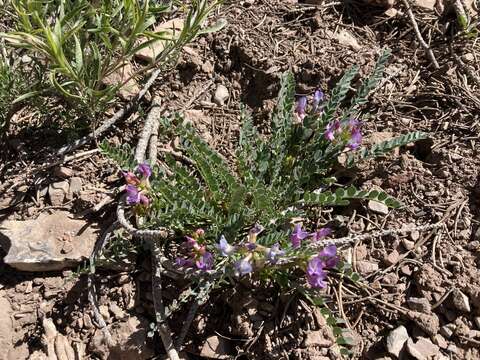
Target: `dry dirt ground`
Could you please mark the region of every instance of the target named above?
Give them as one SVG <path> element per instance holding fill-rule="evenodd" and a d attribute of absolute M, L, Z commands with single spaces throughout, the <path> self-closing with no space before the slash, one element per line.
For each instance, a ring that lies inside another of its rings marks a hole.
<path fill-rule="evenodd" d="M 402 3 L 388 10 L 356 2 L 336 3 L 260 0 L 227 2 L 218 14 L 228 19 L 228 26 L 220 32 L 203 37 L 183 52 L 177 70 L 158 80 L 151 94 L 160 96 L 169 111 L 184 111 L 207 140 L 228 157 L 232 152 L 239 129 L 239 104 L 246 104 L 260 122 L 267 117 L 274 103 L 281 72 L 290 69 L 295 73 L 298 94 L 309 94 L 319 86 L 327 93 L 346 69 L 356 63 L 362 75 L 370 70 L 383 47 L 393 49 L 384 80 L 365 109 L 365 135 L 368 141 L 376 141 L 415 130 L 425 131 L 430 138 L 371 162 L 344 176 L 360 186 L 379 186 L 407 204 L 400 210 L 378 213 L 361 204 L 321 215 L 333 225 L 336 235 L 435 223 L 443 219 L 445 226 L 437 230 L 365 241 L 344 252 L 367 285 L 360 291 L 341 286 L 325 294 L 328 303 L 339 300 L 338 316 L 343 317 L 353 340 L 351 350 L 355 359 L 395 359 L 395 348 L 400 340 L 403 359 L 480 359 L 480 200 L 480 159 L 478 155 L 480 100 L 478 96 L 480 71 L 478 42 L 451 36 L 453 15 L 437 15 L 436 10 L 415 6 L 413 10 L 422 33 L 433 50 L 440 66 L 436 71 L 418 43 Z M 149 254 L 131 245 L 132 260 L 122 258 L 122 266 L 100 268 L 96 277 L 100 309 L 114 338 L 110 348 L 94 320 L 87 298 L 87 280 L 81 267 L 73 272 L 25 273 L 0 265 L 0 340 L 3 359 L 41 359 L 46 346 L 59 359 L 148 359 L 163 352 L 158 336 L 147 337 L 153 317 Z M 340 356 L 318 310 L 292 294 L 277 295 L 262 289 L 250 290 L 246 287 L 215 296 L 200 308 L 185 339 L 184 358 L 295 359 L 336 359 Z M 2 183 L 2 219 L 19 220 L 35 219 L 41 214 L 64 210 L 104 227 L 113 221 L 114 200 L 121 182 L 114 166 L 97 153 L 64 164 L 71 172 L 53 167 L 35 172 L 57 148 L 68 140 L 68 135 L 34 119 L 25 112 L 18 114 L 5 151 L 0 176 Z M 111 142 L 134 144 L 149 104 L 145 102 L 139 112 L 113 129 L 108 136 Z M 80 189 L 59 204 L 52 204 L 46 192 L 49 184 L 76 177 L 81 179 Z M 219 84 L 229 90 L 229 98 L 222 107 L 211 101 Z M 178 333 L 189 309 L 187 304 L 171 320 L 172 329 Z M 165 298 L 168 303 L 176 296 L 183 283 L 165 283 Z"/>

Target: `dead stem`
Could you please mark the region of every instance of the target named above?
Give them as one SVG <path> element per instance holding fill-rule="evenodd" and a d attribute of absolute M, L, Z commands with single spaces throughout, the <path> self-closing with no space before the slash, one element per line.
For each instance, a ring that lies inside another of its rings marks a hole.
<path fill-rule="evenodd" d="M 429 46 L 425 41 L 422 36 L 419 29 L 417 22 L 413 13 L 411 9 L 411 5 L 409 4 L 407 0 L 402 0 L 402 1 L 406 8 L 407 14 L 412 25 L 417 38 L 420 44 L 430 59 L 434 67 L 437 71 L 440 67 L 431 48 Z"/>

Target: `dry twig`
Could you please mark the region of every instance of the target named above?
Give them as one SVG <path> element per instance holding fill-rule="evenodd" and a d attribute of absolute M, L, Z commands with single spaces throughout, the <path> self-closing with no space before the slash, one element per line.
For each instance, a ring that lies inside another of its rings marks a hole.
<path fill-rule="evenodd" d="M 435 69 L 439 69 L 440 67 L 431 48 L 429 46 L 425 41 L 422 36 L 419 29 L 417 22 L 413 13 L 411 9 L 411 5 L 409 4 L 407 0 L 402 0 L 402 1 L 406 8 L 407 12 L 407 14 L 412 25 L 417 38 L 420 44 L 430 59 Z"/>

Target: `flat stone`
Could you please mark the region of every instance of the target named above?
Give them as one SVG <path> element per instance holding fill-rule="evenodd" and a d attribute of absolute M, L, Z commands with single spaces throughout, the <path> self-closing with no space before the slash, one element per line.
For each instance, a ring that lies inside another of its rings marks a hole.
<path fill-rule="evenodd" d="M 357 261 L 356 264 L 357 271 L 361 274 L 364 275 L 378 271 L 379 267 L 377 263 L 367 261 L 361 260 L 363 261 Z"/>
<path fill-rule="evenodd" d="M 397 357 L 398 358 L 405 344 L 409 337 L 407 330 L 404 326 L 400 326 L 395 329 L 388 334 L 386 341 L 386 345 L 388 353 Z"/>
<path fill-rule="evenodd" d="M 398 251 L 397 250 L 393 250 L 392 252 L 388 254 L 385 258 L 385 263 L 389 266 L 397 264 L 400 258 L 400 255 Z"/>
<path fill-rule="evenodd" d="M 201 350 L 200 355 L 202 357 L 212 359 L 227 359 L 231 358 L 231 354 L 230 350 L 231 346 L 227 340 L 218 336 L 209 336 L 206 340 Z"/>
<path fill-rule="evenodd" d="M 468 296 L 464 294 L 464 293 L 457 289 L 454 289 L 451 294 L 451 297 L 452 303 L 457 310 L 464 312 L 470 312 L 471 310 L 470 304 Z"/>
<path fill-rule="evenodd" d="M 113 303 L 109 305 L 109 309 L 112 314 L 114 315 L 115 319 L 120 320 L 124 319 L 126 316 L 125 312 L 117 305 L 117 304 Z"/>
<path fill-rule="evenodd" d="M 418 298 L 412 297 L 407 300 L 407 303 L 410 309 L 423 313 L 431 313 L 431 305 L 429 301 L 425 298 Z"/>
<path fill-rule="evenodd" d="M 306 347 L 324 347 L 328 348 L 329 347 L 333 344 L 331 340 L 325 336 L 325 333 L 321 330 L 317 330 L 319 331 L 311 331 L 307 333 L 305 339 L 304 337 L 303 346 Z"/>
<path fill-rule="evenodd" d="M 169 40 L 162 40 L 160 39 L 151 43 L 146 47 L 143 48 L 136 53 L 135 56 L 140 59 L 152 63 L 160 53 L 161 54 Z M 181 33 L 184 25 L 184 19 L 176 18 L 155 26 L 154 29 L 155 32 L 163 32 L 167 35 L 174 37 Z M 141 40 L 143 42 L 147 40 L 143 37 Z"/>
<path fill-rule="evenodd" d="M 0 243 L 7 254 L 4 259 L 5 263 L 21 271 L 55 271 L 75 267 L 90 256 L 96 240 L 98 230 L 85 220 L 69 218 L 70 212 L 58 211 L 51 214 L 43 213 L 37 219 L 24 221 L 4 221 L 0 227 Z M 63 254 L 66 243 L 71 243 L 72 247 L 68 254 Z"/>
<path fill-rule="evenodd" d="M 137 82 L 132 76 L 136 72 L 131 63 L 126 63 L 125 65 L 119 68 L 109 75 L 103 79 L 103 84 L 110 86 L 116 86 L 121 84 L 125 84 L 118 90 L 118 95 L 125 100 L 129 100 L 136 96 L 140 90 L 140 88 Z"/>
<path fill-rule="evenodd" d="M 368 204 L 368 208 L 372 211 L 378 213 L 378 214 L 387 215 L 389 211 L 387 206 L 386 205 L 379 202 L 373 200 L 369 200 Z"/>
<path fill-rule="evenodd" d="M 147 320 L 136 316 L 131 316 L 125 321 L 119 321 L 107 326 L 111 336 L 111 342 L 109 343 L 100 329 L 97 329 L 89 344 L 90 351 L 98 355 L 103 359 L 130 360 L 130 359 L 141 360 L 151 359 L 155 354 L 150 340 L 147 336 L 147 329 L 149 329 L 149 324 Z"/>
<path fill-rule="evenodd" d="M 74 175 L 74 171 L 70 168 L 62 166 L 58 166 L 60 167 L 56 167 L 54 171 L 54 175 L 61 178 L 68 178 Z"/>
<path fill-rule="evenodd" d="M 426 338 L 420 337 L 416 343 L 410 338 L 407 342 L 406 346 L 409 353 L 412 357 L 418 360 L 430 360 L 435 358 L 439 353 L 439 347 Z"/>
<path fill-rule="evenodd" d="M 433 339 L 434 343 L 440 347 L 440 348 L 445 349 L 448 347 L 448 344 L 444 337 L 440 334 L 438 334 L 433 337 Z"/>
<path fill-rule="evenodd" d="M 213 102 L 218 105 L 221 106 L 223 106 L 230 95 L 228 89 L 224 85 L 220 84 L 218 84 L 213 97 Z"/>
<path fill-rule="evenodd" d="M 69 185 L 68 181 L 60 181 L 62 182 L 58 182 L 50 184 L 48 189 L 48 193 L 51 205 L 56 206 L 62 206 L 68 194 L 69 189 Z"/>
<path fill-rule="evenodd" d="M 431 10 L 432 10 L 435 8 L 436 0 L 415 0 L 415 2 L 414 2 L 416 6 Z"/>

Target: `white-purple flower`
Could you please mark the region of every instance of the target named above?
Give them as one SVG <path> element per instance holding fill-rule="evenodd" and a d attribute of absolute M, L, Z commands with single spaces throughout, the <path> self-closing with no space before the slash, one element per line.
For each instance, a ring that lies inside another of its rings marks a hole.
<path fill-rule="evenodd" d="M 242 276 L 251 273 L 253 270 L 252 264 L 250 262 L 248 257 L 247 257 L 243 259 L 236 262 L 235 262 L 234 266 L 235 270 L 235 275 L 238 276 Z"/>
<path fill-rule="evenodd" d="M 324 99 L 324 93 L 319 89 L 317 89 L 314 94 L 313 98 L 313 102 L 312 104 L 314 111 L 316 111 L 319 105 Z"/>
<path fill-rule="evenodd" d="M 285 255 L 285 250 L 281 250 L 280 248 L 280 244 L 279 243 L 275 243 L 271 248 L 267 249 L 266 253 L 266 257 L 268 261 L 272 264 L 276 264 L 278 262 L 279 258 Z"/>
<path fill-rule="evenodd" d="M 294 225 L 294 229 L 290 237 L 290 238 L 293 248 L 297 248 L 301 246 L 301 241 L 308 237 L 309 235 L 307 232 L 302 229 L 302 225 L 299 223 Z"/>
<path fill-rule="evenodd" d="M 302 96 L 297 99 L 295 110 L 295 113 L 301 121 L 305 118 L 306 114 L 307 98 L 304 96 Z"/>
<path fill-rule="evenodd" d="M 214 260 L 213 254 L 207 251 L 204 254 L 199 257 L 195 263 L 196 267 L 200 270 L 204 271 L 211 270 L 213 266 Z"/>
<path fill-rule="evenodd" d="M 228 256 L 232 255 L 235 252 L 236 248 L 228 243 L 224 235 L 221 235 L 219 242 L 219 243 L 217 246 L 222 256 Z"/>

